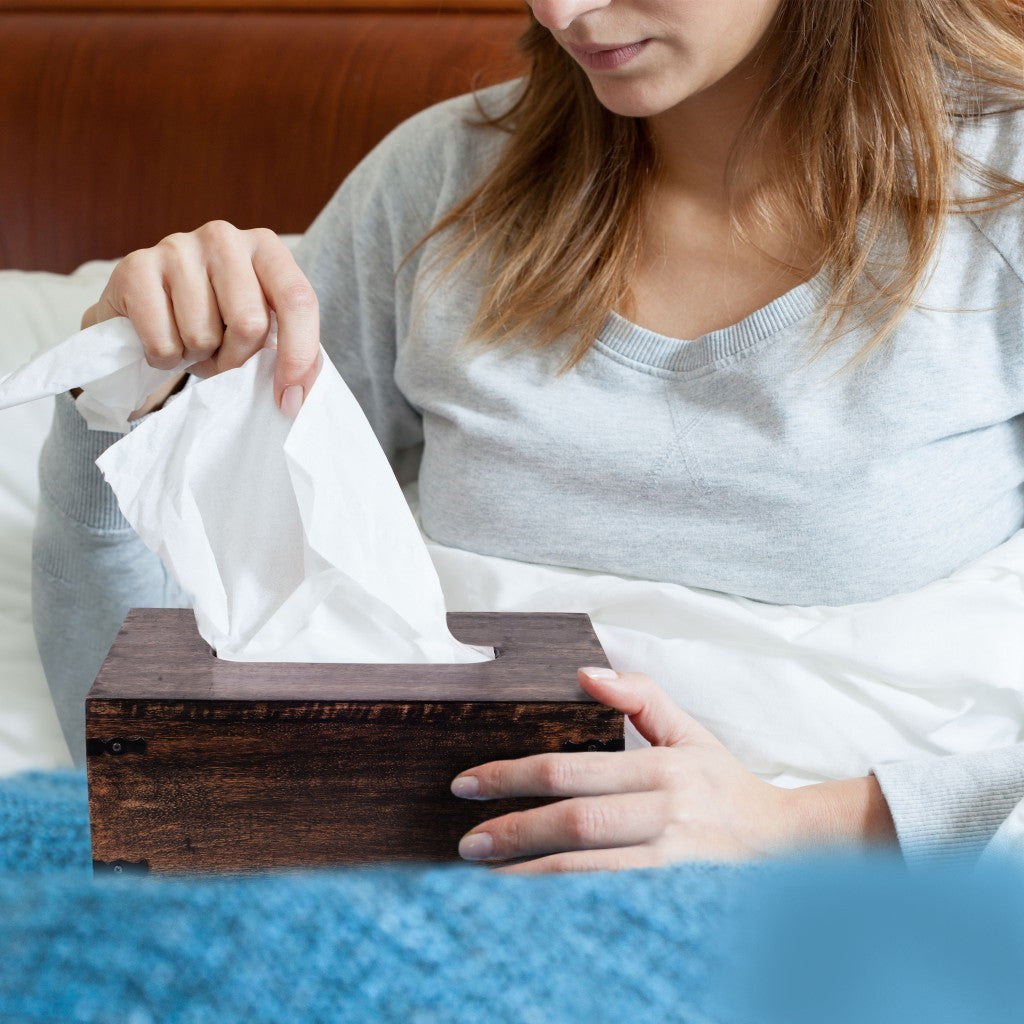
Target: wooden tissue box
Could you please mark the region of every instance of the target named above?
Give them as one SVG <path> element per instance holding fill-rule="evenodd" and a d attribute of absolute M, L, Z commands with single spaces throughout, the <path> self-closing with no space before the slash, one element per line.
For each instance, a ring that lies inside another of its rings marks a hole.
<path fill-rule="evenodd" d="M 624 749 L 624 715 L 592 699 L 578 684 L 576 670 L 582 665 L 608 665 L 587 613 L 447 613 L 449 629 L 463 643 L 495 647 L 495 660 L 472 664 L 374 664 L 240 663 L 218 659 L 198 633 L 191 609 L 134 609 L 129 612 L 86 700 L 87 774 L 94 870 L 174 873 L 249 873 L 260 870 L 393 861 L 457 861 L 460 836 L 486 819 L 560 798 L 532 797 L 479 801 L 456 798 L 448 788 L 456 774 L 486 762 L 544 752 Z"/>

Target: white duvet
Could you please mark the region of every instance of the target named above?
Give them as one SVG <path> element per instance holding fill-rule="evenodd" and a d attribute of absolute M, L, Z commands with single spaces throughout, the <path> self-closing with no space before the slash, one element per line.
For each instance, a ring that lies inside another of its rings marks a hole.
<path fill-rule="evenodd" d="M 444 546 L 424 538 L 441 580 L 448 610 L 588 612 L 613 668 L 647 673 L 725 743 L 754 774 L 786 787 L 865 774 L 873 763 L 984 750 L 1024 740 L 1024 536 L 1023 532 L 951 576 L 910 593 L 840 608 L 779 606 L 677 585 L 511 561 Z M 419 500 L 413 483 L 405 491 L 415 511 Z M 627 746 L 646 743 L 636 732 L 627 735 Z"/>
<path fill-rule="evenodd" d="M 681 586 L 512 561 L 439 545 L 424 537 L 451 611 L 587 611 L 613 668 L 648 673 L 761 778 L 786 787 L 865 774 L 875 763 L 1001 748 L 1024 740 L 1024 536 L 1024 531 L 951 576 L 907 594 L 840 608 L 777 606 Z M 0 773 L 70 764 L 33 647 L 29 601 L 31 525 L 36 497 L 35 462 L 49 423 L 50 405 L 42 404 L 0 413 L 0 652 Z M 113 262 L 87 264 L 72 276 L 0 272 L 0 298 L 7 322 L 0 326 L 0 374 L 77 330 L 81 311 L 99 295 Z M 1000 831 L 1000 847 L 1024 849 L 1024 801 Z M 418 492 L 414 483 L 405 489 L 412 509 L 418 513 Z M 627 724 L 627 748 L 646 742 Z"/>

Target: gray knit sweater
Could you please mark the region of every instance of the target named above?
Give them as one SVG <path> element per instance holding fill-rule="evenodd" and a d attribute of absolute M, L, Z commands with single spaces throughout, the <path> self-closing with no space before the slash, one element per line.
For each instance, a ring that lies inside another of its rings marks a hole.
<path fill-rule="evenodd" d="M 349 176 L 300 242 L 296 258 L 320 297 L 323 345 L 360 403 L 401 480 L 418 475 L 423 529 L 439 543 L 519 560 L 569 566 L 723 591 L 770 603 L 840 605 L 908 591 L 947 575 L 1024 527 L 1024 345 L 1022 341 L 1024 222 L 1019 208 L 949 220 L 921 306 L 905 316 L 891 345 L 859 369 L 831 377 L 867 338 L 858 328 L 812 367 L 806 341 L 822 309 L 828 282 L 819 274 L 733 325 L 689 341 L 661 336 L 612 312 L 584 360 L 570 374 L 555 377 L 567 349 L 471 351 L 454 346 L 475 310 L 482 282 L 480 265 L 467 266 L 430 296 L 422 272 L 439 240 L 426 246 L 394 277 L 400 257 L 484 172 L 508 137 L 464 124 L 474 105 L 466 95 L 425 110 L 395 129 Z M 61 396 L 41 461 L 41 503 L 35 540 L 34 615 L 43 663 L 73 756 L 83 758 L 82 700 L 128 607 L 189 603 L 127 524 L 92 460 L 118 436 L 87 431 L 68 396 Z M 904 855 L 911 860 L 973 857 L 1024 792 L 1023 744 L 1002 750 L 872 767 L 892 809 Z M 1024 178 L 1024 115 L 1011 112 L 959 128 L 960 144 L 987 162 Z M 518 86 L 514 81 L 484 91 L 480 98 L 492 108 Z"/>

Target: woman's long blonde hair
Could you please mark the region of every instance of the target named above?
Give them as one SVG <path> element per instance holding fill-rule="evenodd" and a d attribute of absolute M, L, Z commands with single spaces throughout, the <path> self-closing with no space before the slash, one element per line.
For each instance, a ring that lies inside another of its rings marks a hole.
<path fill-rule="evenodd" d="M 813 274 L 825 269 L 832 285 L 828 310 L 840 313 L 828 342 L 837 338 L 854 309 L 875 332 L 855 356 L 858 363 L 883 342 L 914 302 L 940 238 L 944 214 L 1003 208 L 1024 196 L 1024 183 L 961 156 L 950 129 L 958 120 L 1024 106 L 1024 0 L 783 0 L 765 38 L 782 41 L 770 84 L 751 110 L 726 166 L 729 182 L 737 180 L 747 160 L 783 147 L 788 156 L 770 179 L 759 182 L 732 221 L 735 233 L 751 245 L 748 224 L 777 225 L 794 210 L 805 211 L 810 236 L 824 240 Z M 507 109 L 491 117 L 479 106 L 478 126 L 510 134 L 492 171 L 419 240 L 402 262 L 440 231 L 449 232 L 431 264 L 443 268 L 433 287 L 481 250 L 488 258 L 480 306 L 463 339 L 490 348 L 527 335 L 533 348 L 550 345 L 567 335 L 577 339 L 559 373 L 569 370 L 586 354 L 611 309 L 631 318 L 635 310 L 630 284 L 641 252 L 644 199 L 660 164 L 644 119 L 615 115 L 599 103 L 582 69 L 532 16 L 516 45 L 529 63 L 523 89 Z M 962 167 L 986 186 L 980 195 L 961 199 L 950 187 Z M 900 250 L 882 264 L 870 252 L 901 227 Z"/>

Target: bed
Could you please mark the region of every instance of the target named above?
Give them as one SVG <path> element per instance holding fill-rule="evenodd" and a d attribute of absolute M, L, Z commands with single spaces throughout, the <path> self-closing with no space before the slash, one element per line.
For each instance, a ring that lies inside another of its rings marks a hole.
<path fill-rule="evenodd" d="M 83 774 L 73 770 L 35 650 L 29 598 L 37 458 L 53 409 L 45 400 L 0 414 L 0 1018 L 21 1021 L 469 1021 L 545 1021 L 905 1020 L 908 1005 L 921 1020 L 941 1020 L 951 1001 L 913 974 L 946 958 L 963 964 L 972 947 L 1022 952 L 1023 889 L 1018 873 L 974 889 L 937 882 L 908 896 L 901 863 L 832 859 L 774 867 L 701 862 L 654 870 L 542 878 L 500 878 L 471 865 L 419 868 L 382 866 L 245 879 L 92 879 Z M 513 42 L 525 22 L 525 4 L 511 0 L 209 0 L 0 0 L 0 376 L 73 333 L 121 255 L 212 219 L 271 227 L 293 244 L 348 171 L 389 129 L 427 104 L 521 73 Z M 954 578 L 901 601 L 842 609 L 774 609 L 712 593 L 638 589 L 636 582 L 510 565 L 429 544 L 452 608 L 587 610 L 614 664 L 632 662 L 653 674 L 686 662 L 678 693 L 708 723 L 728 721 L 721 693 L 741 693 L 757 719 L 778 727 L 777 751 L 738 731 L 733 738 L 749 762 L 785 786 L 856 773 L 874 756 L 906 757 L 914 732 L 887 722 L 870 749 L 823 728 L 820 753 L 796 738 L 807 722 L 786 722 L 778 708 L 822 675 L 836 683 L 831 700 L 813 710 L 819 725 L 868 702 L 842 704 L 840 683 L 899 679 L 899 667 L 876 653 L 887 635 L 912 636 L 923 658 L 951 631 L 962 641 L 965 593 L 1004 624 L 1023 610 L 1024 540 L 1020 536 Z M 993 645 L 1004 669 L 1024 666 L 1024 646 L 994 626 L 974 622 L 966 648 L 933 651 L 946 675 L 900 693 L 910 718 L 945 705 L 952 687 L 991 676 Z M 960 978 L 956 995 L 975 999 L 975 1020 L 997 1020 L 1013 975 L 997 958 L 985 978 Z M 888 971 L 893 1000 L 882 1004 L 872 995 L 840 997 L 855 961 L 860 972 Z M 947 730 L 949 752 L 1012 739 L 1009 718 L 1001 733 Z M 783 998 L 822 948 L 835 953 L 801 1001 Z M 986 922 L 939 946 L 926 917 L 939 905 L 945 922 Z M 741 1011 L 728 998 L 748 989 L 758 996 Z M 686 689 L 697 676 L 720 681 L 718 688 Z M 753 667 L 766 682 L 757 693 L 744 682 Z M 638 613 L 660 618 L 658 627 L 637 628 Z M 758 939 L 738 958 L 739 937 Z M 990 698 L 977 683 L 979 715 Z"/>

